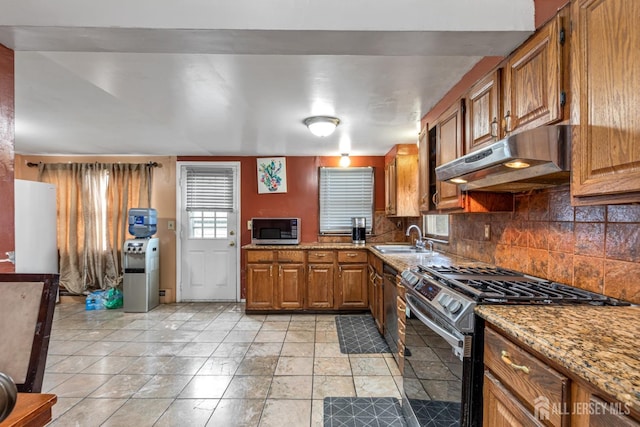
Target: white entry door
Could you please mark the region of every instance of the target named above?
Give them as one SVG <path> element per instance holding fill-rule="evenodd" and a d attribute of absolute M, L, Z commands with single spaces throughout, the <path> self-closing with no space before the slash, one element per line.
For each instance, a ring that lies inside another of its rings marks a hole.
<path fill-rule="evenodd" d="M 239 213 L 239 162 L 179 162 L 179 185 L 178 206 L 180 211 L 179 232 L 179 284 L 178 297 L 180 301 L 239 301 L 239 242 L 238 235 Z"/>

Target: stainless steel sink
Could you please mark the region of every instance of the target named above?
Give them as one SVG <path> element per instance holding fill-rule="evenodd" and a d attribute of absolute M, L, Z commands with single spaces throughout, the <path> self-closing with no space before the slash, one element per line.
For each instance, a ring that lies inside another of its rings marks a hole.
<path fill-rule="evenodd" d="M 418 247 L 409 245 L 395 244 L 382 244 L 378 245 L 374 245 L 373 248 L 378 251 L 382 253 L 427 253 L 428 251 Z"/>

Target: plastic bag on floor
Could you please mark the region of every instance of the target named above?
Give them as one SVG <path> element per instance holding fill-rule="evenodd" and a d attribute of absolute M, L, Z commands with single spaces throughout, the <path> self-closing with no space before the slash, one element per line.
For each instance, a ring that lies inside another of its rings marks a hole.
<path fill-rule="evenodd" d="M 105 302 L 105 295 L 107 291 L 100 290 L 98 291 L 94 291 L 87 295 L 86 300 L 86 310 L 98 310 L 105 309 L 104 300 Z"/>
<path fill-rule="evenodd" d="M 123 307 L 123 292 L 116 288 L 112 288 L 107 291 L 105 296 L 104 303 L 105 308 L 110 309 L 115 309 Z"/>

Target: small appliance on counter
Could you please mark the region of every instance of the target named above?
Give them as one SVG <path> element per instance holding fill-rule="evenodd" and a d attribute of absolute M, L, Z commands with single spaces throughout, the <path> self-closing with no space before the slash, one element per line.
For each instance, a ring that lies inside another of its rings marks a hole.
<path fill-rule="evenodd" d="M 252 218 L 251 222 L 252 236 L 251 244 L 261 245 L 292 245 L 299 244 L 301 235 L 300 226 L 300 218 Z"/>
<path fill-rule="evenodd" d="M 136 238 L 126 240 L 123 247 L 124 261 L 123 307 L 125 312 L 147 312 L 159 305 L 159 239 L 150 237 L 157 232 L 157 213 L 155 209 L 141 208 L 131 208 L 129 212 L 129 233 Z"/>
<path fill-rule="evenodd" d="M 355 244 L 365 244 L 366 228 L 366 217 L 352 217 L 352 242 Z"/>

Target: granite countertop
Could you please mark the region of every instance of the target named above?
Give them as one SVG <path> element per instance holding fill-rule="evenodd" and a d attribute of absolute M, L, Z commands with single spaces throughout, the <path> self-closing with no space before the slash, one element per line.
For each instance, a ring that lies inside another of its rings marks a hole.
<path fill-rule="evenodd" d="M 391 253 L 383 254 L 372 247 L 382 243 L 368 243 L 364 244 L 342 243 L 316 243 L 303 243 L 296 245 L 261 245 L 249 244 L 242 246 L 242 249 L 289 250 L 354 250 L 368 250 L 383 260 L 384 262 L 400 272 L 406 269 L 421 265 L 485 265 L 487 264 L 443 252 L 438 252 L 433 256 L 427 252 L 419 253 Z M 402 244 L 402 242 L 397 242 L 393 244 Z"/>
<path fill-rule="evenodd" d="M 637 411 L 640 411 L 640 321 L 640 306 L 621 307 L 576 305 L 572 306 L 513 306 L 481 305 L 476 307 L 476 313 L 497 327 L 507 335 L 525 344 L 594 386 L 600 390 Z"/>

